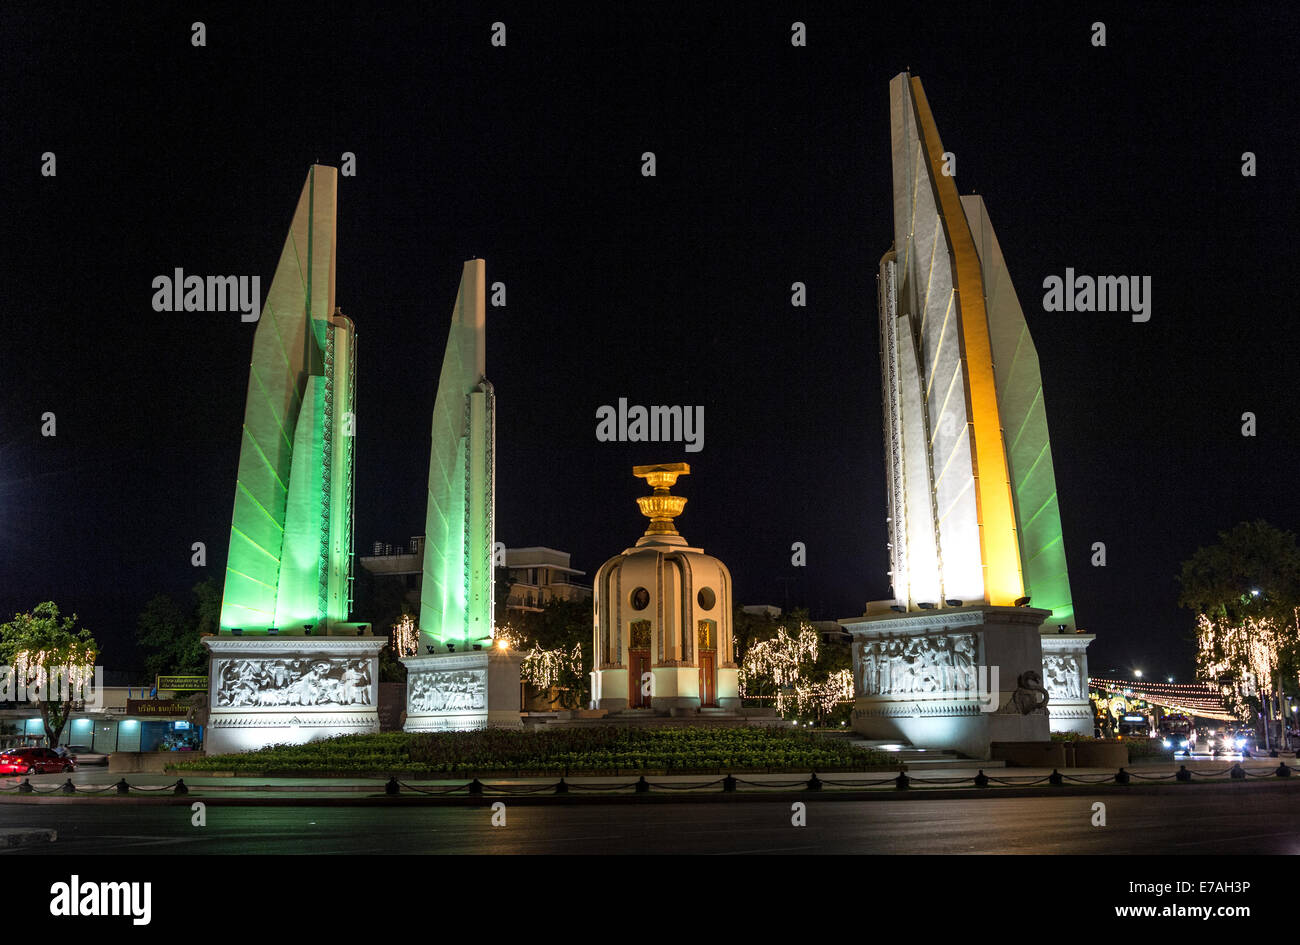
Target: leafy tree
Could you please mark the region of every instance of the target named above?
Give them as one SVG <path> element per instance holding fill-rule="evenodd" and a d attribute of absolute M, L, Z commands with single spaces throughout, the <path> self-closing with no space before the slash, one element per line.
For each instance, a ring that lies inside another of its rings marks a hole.
<path fill-rule="evenodd" d="M 558 691 L 561 704 L 568 709 L 580 708 L 590 697 L 590 673 L 592 669 L 592 602 L 588 600 L 575 601 L 553 598 L 547 602 L 540 612 L 521 611 L 511 612 L 503 620 L 504 611 L 499 611 L 498 624 L 512 636 L 521 652 L 548 651 L 564 654 L 566 658 L 558 661 L 560 668 L 554 684 Z M 581 660 L 570 659 L 576 647 L 580 648 Z"/>
<path fill-rule="evenodd" d="M 1182 566 L 1180 605 L 1196 613 L 1199 636 L 1198 670 L 1206 677 L 1233 680 L 1235 693 L 1254 708 L 1271 689 L 1278 673 L 1292 691 L 1300 661 L 1300 622 L 1296 621 L 1300 601 L 1300 552 L 1294 535 L 1260 520 L 1240 523 L 1230 531 L 1220 533 L 1218 544 L 1198 549 Z"/>
<path fill-rule="evenodd" d="M 1182 565 L 1180 605 L 1215 620 L 1223 620 L 1232 625 L 1239 625 L 1248 617 L 1289 619 L 1300 602 L 1300 552 L 1294 534 L 1280 530 L 1263 521 L 1241 523 L 1230 531 L 1221 533 L 1219 544 L 1201 548 Z"/>
<path fill-rule="evenodd" d="M 0 659 L 15 667 L 17 677 L 26 687 L 34 677 L 39 676 L 39 685 L 35 690 L 29 689 L 39 706 L 48 742 L 52 746 L 56 745 L 69 718 L 86 669 L 94 666 L 98 646 L 87 628 L 78 628 L 79 616 L 61 617 L 58 606 L 51 600 L 36 606 L 31 612 L 16 614 L 14 619 L 0 626 Z M 51 676 L 53 670 L 71 683 L 65 687 L 57 684 Z"/>
<path fill-rule="evenodd" d="M 203 634 L 214 634 L 218 631 L 220 618 L 221 592 L 214 579 L 209 578 L 194 587 L 188 607 L 184 607 L 170 595 L 160 594 L 149 600 L 139 618 L 137 628 L 137 642 L 144 656 L 144 666 L 150 676 L 169 674 L 205 674 L 208 667 L 208 654 L 202 644 Z"/>

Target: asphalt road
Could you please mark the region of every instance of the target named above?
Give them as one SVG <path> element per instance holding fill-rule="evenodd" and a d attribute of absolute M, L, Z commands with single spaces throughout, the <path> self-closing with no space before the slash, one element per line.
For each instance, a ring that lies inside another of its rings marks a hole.
<path fill-rule="evenodd" d="M 805 827 L 793 826 L 791 802 L 697 803 L 543 806 L 506 805 L 504 826 L 493 826 L 491 808 L 293 806 L 272 808 L 207 805 L 205 826 L 192 826 L 189 806 L 0 805 L 0 831 L 46 827 L 58 832 L 54 842 L 22 846 L 17 854 L 390 854 L 635 854 L 658 853 L 743 854 L 919 854 L 1218 854 L 1300 854 L 1300 793 L 1253 790 L 1233 794 L 1199 793 L 1135 796 L 1098 796 L 876 801 L 808 801 Z M 1106 826 L 1093 826 L 1095 801 L 1105 802 Z"/>

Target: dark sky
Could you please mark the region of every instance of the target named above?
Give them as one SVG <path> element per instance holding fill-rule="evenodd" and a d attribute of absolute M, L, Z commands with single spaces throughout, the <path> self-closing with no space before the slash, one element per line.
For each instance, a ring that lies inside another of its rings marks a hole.
<path fill-rule="evenodd" d="M 425 4 L 408 13 L 348 7 L 180 12 L 174 6 L 4 5 L 0 19 L 0 614 L 52 597 L 98 634 L 111 669 L 131 663 L 134 620 L 147 597 L 223 573 L 253 329 L 233 314 L 153 313 L 151 281 L 158 274 L 259 274 L 268 287 L 308 165 L 356 153 L 357 177 L 339 179 L 337 299 L 359 329 L 357 549 L 422 533 L 430 412 L 462 260 L 477 255 L 508 289 L 508 307 L 489 310 L 488 371 L 498 393 L 497 538 L 511 546 L 543 544 L 569 551 L 588 575 L 643 531 L 632 464 L 688 460 L 682 533 L 731 566 L 738 603 L 806 604 L 816 618 L 848 617 L 888 592 L 875 271 L 891 240 L 888 80 L 906 68 L 922 78 L 946 148 L 958 154 L 958 190 L 983 193 L 1041 357 L 1064 531 L 1079 624 L 1099 634 L 1089 656 L 1094 673 L 1192 674 L 1191 617 L 1176 607 L 1178 563 L 1239 520 L 1263 517 L 1288 530 L 1297 527 L 1295 249 L 1297 13 L 1287 5 L 1107 7 L 1054 15 L 1029 6 L 853 3 L 766 6 Z M 705 405 L 705 446 L 597 443 L 595 410 L 624 396 L 635 404 Z M 1042 278 L 1065 271 L 1152 277 L 1152 318 L 1042 311 Z M 189 566 L 191 542 L 208 543 L 207 573 Z M 807 283 L 809 306 L 791 308 L 790 284 Z M 808 567 L 790 567 L 791 542 L 806 542 Z M 790 46 L 793 20 L 807 22 L 808 47 Z M 1107 543 L 1108 567 L 1089 566 L 1092 542 Z M 641 152 L 656 152 L 657 178 L 640 176 Z M 1257 153 L 1258 177 L 1241 176 L 1242 151 Z M 206 22 L 207 48 L 191 46 L 191 22 Z M 1090 45 L 1092 21 L 1106 22 L 1107 47 Z M 42 152 L 56 152 L 57 177 L 40 176 Z M 57 437 L 40 437 L 42 412 L 56 413 Z M 507 23 L 507 47 L 488 43 L 495 20 Z M 1257 413 L 1258 436 L 1240 435 L 1245 410 Z"/>

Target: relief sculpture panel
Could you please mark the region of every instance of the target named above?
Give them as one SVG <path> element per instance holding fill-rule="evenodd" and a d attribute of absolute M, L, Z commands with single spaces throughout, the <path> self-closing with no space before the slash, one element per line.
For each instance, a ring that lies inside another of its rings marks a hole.
<path fill-rule="evenodd" d="M 973 633 L 950 635 L 894 637 L 859 642 L 857 657 L 857 694 L 864 696 L 907 695 L 934 693 L 977 691 L 976 663 L 978 651 L 978 635 Z"/>
<path fill-rule="evenodd" d="M 487 671 L 482 669 L 471 670 L 413 673 L 408 676 L 409 696 L 407 700 L 412 711 L 432 712 L 485 709 L 487 705 Z"/>
<path fill-rule="evenodd" d="M 218 664 L 216 694 L 218 707 L 240 708 L 286 706 L 358 706 L 371 704 L 372 679 L 369 659 L 319 657 L 315 658 L 245 658 L 220 660 Z"/>

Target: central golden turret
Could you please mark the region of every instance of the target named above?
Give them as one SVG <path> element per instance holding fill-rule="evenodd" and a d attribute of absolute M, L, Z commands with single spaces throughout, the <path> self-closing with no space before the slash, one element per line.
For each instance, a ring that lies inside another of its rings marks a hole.
<path fill-rule="evenodd" d="M 681 514 L 687 501 L 685 497 L 671 495 L 669 491 L 679 476 L 691 474 L 689 464 L 685 463 L 636 466 L 633 471 L 636 477 L 645 479 L 654 489 L 654 495 L 638 497 L 637 502 L 643 515 L 651 520 L 645 536 L 679 535 L 672 519 Z"/>

